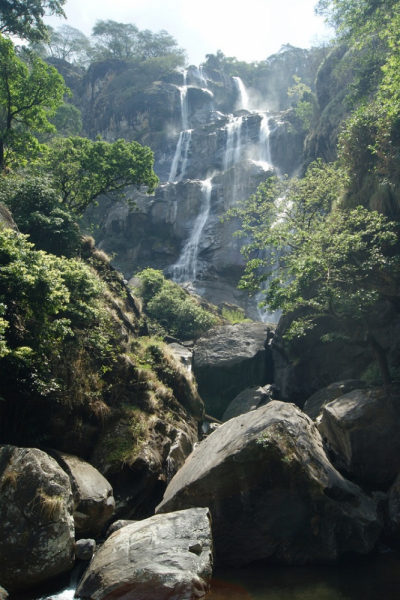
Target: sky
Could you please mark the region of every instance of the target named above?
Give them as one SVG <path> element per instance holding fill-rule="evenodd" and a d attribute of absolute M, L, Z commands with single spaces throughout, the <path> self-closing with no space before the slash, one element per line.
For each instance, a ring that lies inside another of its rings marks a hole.
<path fill-rule="evenodd" d="M 319 41 L 328 39 L 331 33 L 326 27 L 322 18 L 314 15 L 315 0 L 224 0 L 111 0 L 67 0 L 64 9 L 67 15 L 67 23 L 89 35 L 94 24 L 99 19 L 110 19 L 125 23 L 133 23 L 141 29 L 156 31 L 163 29 L 175 37 L 179 45 L 187 51 L 190 64 L 198 64 L 205 60 L 205 55 L 220 49 L 226 56 L 233 56 L 244 61 L 262 60 L 279 50 L 282 44 L 289 43 L 295 46 L 307 48 Z M 50 17 L 45 20 L 55 28 L 66 21 L 54 17 Z"/>

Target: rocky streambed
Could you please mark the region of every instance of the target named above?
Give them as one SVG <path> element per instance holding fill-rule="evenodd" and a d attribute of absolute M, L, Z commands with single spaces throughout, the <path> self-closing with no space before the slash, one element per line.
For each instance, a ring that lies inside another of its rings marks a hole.
<path fill-rule="evenodd" d="M 0 584 L 16 599 L 44 597 L 44 591 L 32 591 L 36 583 L 50 582 L 55 577 L 81 576 L 77 588 L 63 579 L 64 590 L 58 596 L 51 593 L 45 597 L 61 600 L 75 596 L 94 600 L 123 598 L 192 599 L 204 597 L 225 599 L 314 598 L 320 600 L 394 599 L 399 577 L 400 493 L 400 448 L 397 434 L 400 424 L 400 387 L 367 389 L 361 380 L 338 381 L 309 398 L 302 410 L 293 403 L 279 400 L 279 391 L 270 381 L 269 369 L 274 328 L 260 323 L 221 327 L 195 345 L 195 372 L 208 355 L 207 369 L 212 369 L 212 346 L 219 357 L 210 380 L 216 384 L 220 372 L 221 383 L 235 380 L 229 369 L 251 372 L 245 391 L 234 385 L 222 404 L 215 403 L 215 410 L 225 411 L 223 424 L 212 418 L 213 399 L 210 393 L 203 436 L 169 483 L 154 515 L 140 520 L 116 520 L 123 498 L 118 495 L 116 504 L 111 486 L 95 468 L 81 459 L 55 451 L 2 446 L 0 452 L 0 529 Z M 246 349 L 229 362 L 220 351 L 222 347 L 234 349 L 238 339 Z M 199 389 L 207 390 L 204 380 Z"/>

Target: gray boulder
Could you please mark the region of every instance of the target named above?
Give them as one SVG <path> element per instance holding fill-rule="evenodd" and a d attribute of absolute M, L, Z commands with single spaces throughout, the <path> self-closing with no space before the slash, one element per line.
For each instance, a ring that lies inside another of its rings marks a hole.
<path fill-rule="evenodd" d="M 68 477 L 54 460 L 45 453 L 37 449 L 2 446 L 0 452 L 0 582 L 10 591 L 34 585 L 71 569 L 74 563 L 74 539 L 73 502 L 70 482 Z"/>
<path fill-rule="evenodd" d="M 96 548 L 96 544 L 95 540 L 91 539 L 79 539 L 75 544 L 75 555 L 78 559 L 86 561 L 91 560 Z"/>
<path fill-rule="evenodd" d="M 382 388 L 375 388 L 371 390 L 355 390 L 328 404 L 324 407 L 319 428 L 321 433 L 327 440 L 337 456 L 338 464 L 364 481 L 375 484 L 385 483 L 393 479 L 400 470 L 400 438 L 399 434 L 400 422 L 399 388 L 392 386 L 389 394 Z"/>
<path fill-rule="evenodd" d="M 213 554 L 209 509 L 203 508 L 192 508 L 187 510 L 166 515 L 157 515 L 145 520 L 126 526 L 112 534 L 96 554 L 78 587 L 76 595 L 82 598 L 90 598 L 94 600 L 132 598 L 136 600 L 148 600 L 152 598 L 159 600 L 192 600 L 206 595 L 212 574 Z"/>
<path fill-rule="evenodd" d="M 231 402 L 240 392 L 249 387 L 264 385 L 272 381 L 272 366 L 269 342 L 273 334 L 273 326 L 257 322 L 255 323 L 243 323 L 213 328 L 197 341 L 194 348 L 194 372 L 198 385 L 199 392 L 204 402 L 206 413 L 220 419 Z"/>
<path fill-rule="evenodd" d="M 333 383 L 327 387 L 317 391 L 308 399 L 304 405 L 303 410 L 308 416 L 314 420 L 320 415 L 322 410 L 325 405 L 340 397 L 357 389 L 364 389 L 367 387 L 365 382 L 361 380 L 347 380 Z"/>
<path fill-rule="evenodd" d="M 61 467 L 68 475 L 70 479 L 74 501 L 74 516 L 76 536 L 82 538 L 86 537 L 95 538 L 99 536 L 105 524 L 113 514 L 115 506 L 112 487 L 99 471 L 87 462 L 77 457 L 54 450 L 50 453 L 57 461 Z"/>
<path fill-rule="evenodd" d="M 111 524 L 107 530 L 105 537 L 106 539 L 115 532 L 121 529 L 122 528 L 137 522 L 137 520 L 128 520 L 120 519 Z"/>
<path fill-rule="evenodd" d="M 7 599 L 9 595 L 7 591 L 2 587 L 0 585 L 0 600 L 7 600 Z"/>
<path fill-rule="evenodd" d="M 293 404 L 273 401 L 263 407 L 228 421 L 197 447 L 168 486 L 163 501 L 156 510 L 160 514 L 195 506 L 206 506 L 210 507 L 217 560 L 225 565 L 240 565 L 261 559 L 271 558 L 282 563 L 293 564 L 334 561 L 340 554 L 347 552 L 367 553 L 373 548 L 381 529 L 374 501 L 363 494 L 359 487 L 348 481 L 335 470 L 325 454 L 321 437 L 314 423 Z"/>
<path fill-rule="evenodd" d="M 232 418 L 256 409 L 261 406 L 272 400 L 272 396 L 273 390 L 271 385 L 267 385 L 263 387 L 257 386 L 249 388 L 240 393 L 229 405 L 222 417 L 222 421 L 225 422 Z"/>

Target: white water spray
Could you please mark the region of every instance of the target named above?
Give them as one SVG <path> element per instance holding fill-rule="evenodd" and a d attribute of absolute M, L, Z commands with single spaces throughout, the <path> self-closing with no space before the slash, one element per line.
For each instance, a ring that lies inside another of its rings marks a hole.
<path fill-rule="evenodd" d="M 259 160 L 261 163 L 265 163 L 269 166 L 271 166 L 272 162 L 270 146 L 270 136 L 269 117 L 268 112 L 262 116 L 260 124 L 259 141 L 259 146 L 260 150 L 259 155 Z"/>
<path fill-rule="evenodd" d="M 188 155 L 190 147 L 191 140 L 192 130 L 187 130 L 181 132 L 179 137 L 171 167 L 169 178 L 168 182 L 176 182 L 180 181 L 184 178 L 186 171 L 188 160 Z"/>
<path fill-rule="evenodd" d="M 238 110 L 242 110 L 240 109 L 249 110 L 249 99 L 247 91 L 240 77 L 233 77 L 233 79 L 237 88 L 239 96 L 238 105 L 237 111 Z"/>
<path fill-rule="evenodd" d="M 202 189 L 203 203 L 199 214 L 194 224 L 192 232 L 181 253 L 179 260 L 173 267 L 173 281 L 181 283 L 188 281 L 195 281 L 197 273 L 197 268 L 199 249 L 199 244 L 201 236 L 208 219 L 210 211 L 212 186 L 211 179 L 208 179 L 202 182 Z"/>
<path fill-rule="evenodd" d="M 223 167 L 225 171 L 239 162 L 242 153 L 241 136 L 241 130 L 243 121 L 243 117 L 233 117 L 226 127 L 227 135 Z"/>

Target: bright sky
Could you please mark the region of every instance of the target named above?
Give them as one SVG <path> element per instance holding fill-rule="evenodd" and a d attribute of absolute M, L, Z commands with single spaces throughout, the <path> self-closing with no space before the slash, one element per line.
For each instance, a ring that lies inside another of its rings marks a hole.
<path fill-rule="evenodd" d="M 282 44 L 288 43 L 300 47 L 309 47 L 316 41 L 329 38 L 330 32 L 325 26 L 322 18 L 314 15 L 314 7 L 317 0 L 209 0 L 111 0 L 68 0 L 64 7 L 68 20 L 68 24 L 79 29 L 89 36 L 96 19 L 109 19 L 126 23 L 133 23 L 141 29 L 149 29 L 153 31 L 164 29 L 176 38 L 178 44 L 187 50 L 190 64 L 198 64 L 204 60 L 207 53 L 215 53 L 219 48 L 228 56 L 234 56 L 244 61 L 261 60 L 278 51 Z M 55 27 L 66 22 L 52 17 L 46 20 Z"/>

